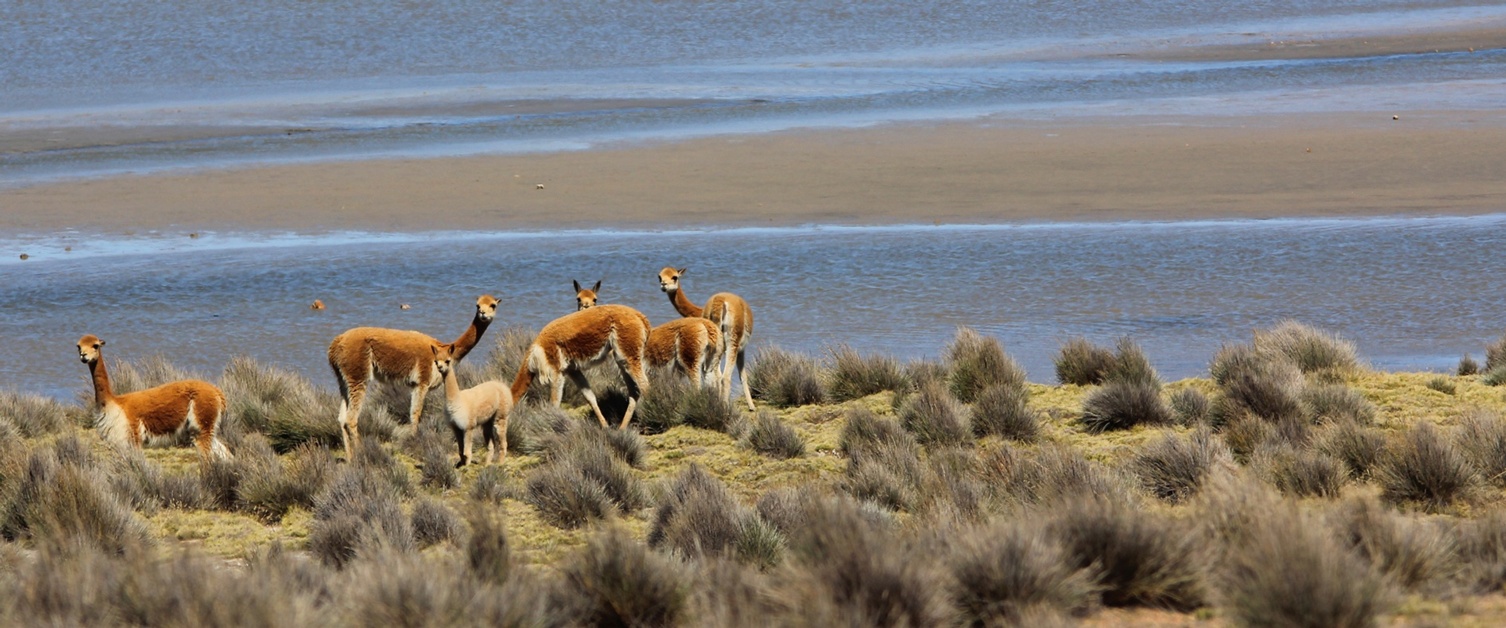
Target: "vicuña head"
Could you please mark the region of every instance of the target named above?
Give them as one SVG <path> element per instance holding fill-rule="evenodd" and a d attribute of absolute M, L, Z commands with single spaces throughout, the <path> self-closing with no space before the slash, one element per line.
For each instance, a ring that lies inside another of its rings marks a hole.
<path fill-rule="evenodd" d="M 578 281 L 572 280 L 573 285 L 576 291 L 577 311 L 587 309 L 596 305 L 602 281 L 599 280 L 589 289 L 582 288 Z"/>
<path fill-rule="evenodd" d="M 115 444 L 139 449 L 147 436 L 169 435 L 190 427 L 197 430 L 195 442 L 203 462 L 212 458 L 227 459 L 231 457 L 230 451 L 214 436 L 226 406 L 224 394 L 210 382 L 193 379 L 175 381 L 144 390 L 118 395 L 114 393 L 102 355 L 102 348 L 107 343 L 96 336 L 90 334 L 82 336 L 76 346 L 80 360 L 89 367 L 95 390 L 95 409 L 98 413 L 97 424 L 105 439 Z"/>
<path fill-rule="evenodd" d="M 679 291 L 679 281 L 681 276 L 686 272 L 687 268 L 676 269 L 672 267 L 664 267 L 659 274 L 659 280 L 661 291 L 668 293 Z"/>

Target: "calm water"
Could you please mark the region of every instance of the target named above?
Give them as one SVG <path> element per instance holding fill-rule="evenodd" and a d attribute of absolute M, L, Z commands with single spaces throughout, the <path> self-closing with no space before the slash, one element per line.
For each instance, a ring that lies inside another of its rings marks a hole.
<path fill-rule="evenodd" d="M 68 397 L 88 386 L 72 345 L 85 332 L 107 338 L 112 360 L 157 354 L 214 377 L 235 353 L 293 367 L 332 387 L 323 356 L 329 339 L 349 326 L 372 325 L 417 329 L 448 341 L 464 329 L 478 293 L 500 296 L 499 325 L 538 326 L 573 309 L 571 281 L 604 279 L 603 300 L 635 306 L 659 323 L 675 316 L 654 277 L 664 264 L 688 266 L 686 293 L 700 301 L 714 291 L 733 290 L 751 301 L 756 318 L 755 346 L 776 345 L 813 353 L 838 343 L 907 358 L 936 357 L 959 324 L 998 336 L 1037 382 L 1054 381 L 1050 360 L 1062 340 L 1079 334 L 1106 345 L 1122 334 L 1138 339 L 1162 374 L 1171 378 L 1201 374 L 1220 343 L 1247 341 L 1251 331 L 1289 317 L 1341 332 L 1358 343 L 1364 357 L 1378 367 L 1401 369 L 1446 369 L 1506 331 L 1506 213 L 1483 217 L 955 227 L 811 228 L 698 232 L 301 237 L 253 241 L 205 238 L 117 243 L 144 253 L 119 255 L 106 241 L 0 268 L 0 386 Z M 315 297 L 329 305 L 322 313 L 307 309 Z"/>
<path fill-rule="evenodd" d="M 575 149 L 611 142 L 902 120 L 967 117 L 1002 112 L 1024 115 L 1184 112 L 1220 113 L 1346 107 L 1496 108 L 1506 97 L 1506 51 L 1295 60 L 1153 61 L 1140 57 L 1147 50 L 1303 40 L 1335 34 L 1358 35 L 1439 30 L 1506 21 L 1506 4 L 1470 2 L 1398 0 L 1194 0 L 1159 2 L 1088 0 L 881 2 L 766 0 L 730 3 L 642 0 L 607 3 L 551 0 L 414 2 L 261 0 L 248 2 L 60 0 L 46 3 L 0 0 L 0 185 L 103 174 L 261 162 Z"/>

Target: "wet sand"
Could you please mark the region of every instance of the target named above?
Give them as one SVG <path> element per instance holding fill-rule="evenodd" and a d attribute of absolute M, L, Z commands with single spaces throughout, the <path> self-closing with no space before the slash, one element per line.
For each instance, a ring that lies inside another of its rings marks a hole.
<path fill-rule="evenodd" d="M 969 223 L 1491 213 L 1506 211 L 1506 118 L 1496 111 L 1462 112 L 1378 111 L 1337 114 L 1175 118 L 1121 116 L 1053 121 L 994 118 L 966 122 L 716 137 L 677 142 L 621 145 L 579 152 L 289 165 L 107 178 L 0 190 L 0 230 L 12 233 L 72 229 L 108 233 L 185 230 L 396 231 L 823 224 Z"/>

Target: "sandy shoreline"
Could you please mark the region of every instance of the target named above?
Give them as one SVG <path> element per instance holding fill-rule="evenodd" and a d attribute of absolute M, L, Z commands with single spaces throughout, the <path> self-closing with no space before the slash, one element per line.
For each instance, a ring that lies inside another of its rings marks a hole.
<path fill-rule="evenodd" d="M 0 190 L 0 230 L 10 233 L 44 233 L 70 229 L 111 234 L 151 230 L 360 230 L 393 231 L 827 224 L 965 223 L 1421 214 L 1473 214 L 1506 211 L 1506 120 L 1497 112 L 1404 112 L 1394 121 L 1389 112 L 1249 117 L 1072 119 L 1065 121 L 989 119 L 963 123 L 921 124 L 722 137 L 561 153 L 289 165 L 109 178 Z"/>

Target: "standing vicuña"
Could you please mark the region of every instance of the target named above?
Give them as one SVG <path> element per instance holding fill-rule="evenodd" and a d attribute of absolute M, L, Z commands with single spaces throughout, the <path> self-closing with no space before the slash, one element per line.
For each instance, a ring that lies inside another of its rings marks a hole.
<path fill-rule="evenodd" d="M 200 380 L 179 380 L 148 389 L 117 395 L 113 392 L 101 351 L 106 342 L 92 335 L 85 335 L 77 343 L 80 360 L 89 366 L 95 390 L 95 409 L 98 414 L 97 424 L 105 440 L 139 449 L 146 436 L 162 436 L 176 433 L 189 426 L 197 430 L 195 441 L 202 461 L 231 458 L 230 451 L 215 437 L 215 429 L 220 425 L 226 405 L 224 394 L 213 384 Z"/>
<path fill-rule="evenodd" d="M 514 404 L 510 388 L 501 381 L 487 381 L 465 390 L 460 390 L 450 345 L 431 345 L 435 368 L 443 375 L 446 398 L 446 414 L 456 441 L 460 458 L 455 468 L 463 467 L 470 462 L 472 450 L 471 432 L 479 428 L 482 432 L 487 448 L 487 464 L 494 464 L 507 455 L 506 433 L 509 413 Z"/>
<path fill-rule="evenodd" d="M 717 325 L 708 319 L 687 317 L 671 321 L 652 328 L 649 333 L 645 354 L 648 363 L 652 368 L 674 364 L 679 371 L 698 386 L 702 385 L 708 375 L 712 375 L 722 354 L 722 335 Z M 577 311 L 590 308 L 596 304 L 601 285 L 599 280 L 591 289 L 584 289 L 575 281 Z M 719 377 L 712 376 L 709 381 L 720 387 Z"/>
<path fill-rule="evenodd" d="M 342 439 L 348 460 L 359 443 L 358 422 L 368 382 L 373 379 L 407 386 L 410 390 L 410 419 L 416 427 L 419 422 L 427 391 L 439 385 L 443 379 L 435 368 L 430 347 L 439 341 L 421 332 L 369 327 L 359 327 L 344 332 L 333 339 L 328 350 L 329 363 L 336 377 L 342 398 L 338 419 L 342 429 Z M 476 309 L 470 325 L 453 344 L 452 358 L 458 362 L 472 350 L 495 316 L 498 300 L 489 295 L 477 298 Z"/>
<path fill-rule="evenodd" d="M 513 404 L 518 403 L 535 379 L 550 387 L 551 403 L 557 407 L 561 404 L 566 376 L 577 385 L 604 427 L 607 423 L 583 371 L 609 358 L 613 359 L 619 367 L 628 390 L 629 402 L 619 427 L 625 428 L 631 419 L 639 399 L 649 384 L 644 368 L 644 359 L 650 325 L 646 316 L 634 309 L 619 305 L 602 305 L 578 311 L 556 319 L 545 326 L 530 346 L 512 387 Z"/>
<path fill-rule="evenodd" d="M 722 352 L 721 385 L 725 387 L 724 392 L 730 394 L 734 361 L 748 407 L 752 411 L 755 406 L 744 376 L 745 350 L 751 339 L 753 328 L 753 318 L 750 307 L 740 296 L 726 292 L 714 294 L 708 300 L 704 308 L 695 305 L 683 292 L 680 285 L 681 276 L 686 272 L 686 268 L 665 267 L 659 274 L 660 289 L 667 293 L 675 309 L 684 317 L 703 317 L 717 324 L 722 334 Z"/>

